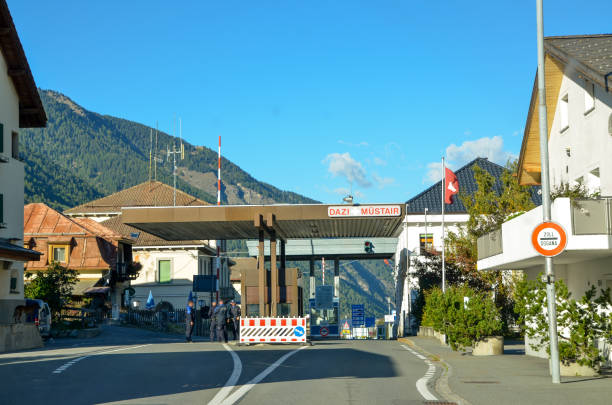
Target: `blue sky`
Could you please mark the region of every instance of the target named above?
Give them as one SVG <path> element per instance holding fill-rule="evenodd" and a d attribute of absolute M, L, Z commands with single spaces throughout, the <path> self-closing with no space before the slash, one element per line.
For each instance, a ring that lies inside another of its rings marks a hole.
<path fill-rule="evenodd" d="M 536 66 L 535 2 L 446 1 L 175 1 L 82 1 L 7 0 L 39 88 L 59 90 L 88 109 L 133 120 L 172 132 L 174 115 L 182 117 L 183 136 L 192 143 L 216 148 L 218 134 L 223 137 L 223 154 L 258 179 L 324 202 L 339 202 L 351 185 L 358 202 L 402 202 L 433 183 L 441 155 L 446 154 L 453 169 L 480 155 L 502 164 L 510 157 L 518 155 Z M 562 1 L 545 1 L 545 35 L 571 35 L 611 32 L 609 0 Z"/>

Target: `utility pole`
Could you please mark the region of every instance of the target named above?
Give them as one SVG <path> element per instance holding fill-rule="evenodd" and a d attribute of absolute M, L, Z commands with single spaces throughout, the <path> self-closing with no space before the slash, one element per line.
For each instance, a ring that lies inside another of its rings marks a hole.
<path fill-rule="evenodd" d="M 551 220 L 551 205 L 548 148 L 548 129 L 546 99 L 545 84 L 545 61 L 544 46 L 543 23 L 543 0 L 536 0 L 537 28 L 537 41 L 538 63 L 537 76 L 539 112 L 539 129 L 541 164 L 541 182 L 543 217 L 543 221 L 547 222 Z M 545 257 L 546 284 L 547 300 L 547 310 L 549 327 L 551 366 L 552 382 L 556 384 L 560 383 L 560 370 L 558 346 L 555 279 L 552 257 Z"/>

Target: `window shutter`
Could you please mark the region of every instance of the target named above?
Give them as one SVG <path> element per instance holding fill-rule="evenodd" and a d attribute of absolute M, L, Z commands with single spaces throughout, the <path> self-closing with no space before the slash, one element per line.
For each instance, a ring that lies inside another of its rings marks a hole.
<path fill-rule="evenodd" d="M 171 281 L 171 264 L 169 260 L 161 260 L 158 262 L 159 272 L 159 282 L 162 283 L 166 283 Z"/>

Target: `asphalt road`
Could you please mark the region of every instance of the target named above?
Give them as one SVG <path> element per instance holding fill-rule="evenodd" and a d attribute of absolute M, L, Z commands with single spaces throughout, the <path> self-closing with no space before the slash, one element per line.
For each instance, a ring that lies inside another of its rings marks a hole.
<path fill-rule="evenodd" d="M 4 404 L 240 404 L 311 404 L 315 403 L 354 404 L 422 404 L 425 399 L 415 385 L 428 371 L 427 363 L 394 341 L 333 341 L 317 342 L 312 346 L 276 346 L 268 345 L 246 346 L 225 345 L 200 341 L 191 344 L 183 343 L 178 336 L 162 335 L 130 328 L 110 327 L 99 337 L 87 340 L 62 339 L 51 342 L 43 349 L 0 355 L 0 384 L 3 393 L 0 402 Z"/>

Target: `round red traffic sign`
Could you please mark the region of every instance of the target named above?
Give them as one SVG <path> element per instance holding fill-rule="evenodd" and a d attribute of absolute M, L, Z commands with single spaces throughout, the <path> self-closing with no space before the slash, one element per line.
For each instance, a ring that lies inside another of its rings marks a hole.
<path fill-rule="evenodd" d="M 320 330 L 320 335 L 323 337 L 327 337 L 329 334 L 329 329 L 326 327 L 321 327 Z"/>
<path fill-rule="evenodd" d="M 562 226 L 554 222 L 543 222 L 535 228 L 532 234 L 532 244 L 536 251 L 540 254 L 547 257 L 552 257 L 558 255 L 565 249 L 567 242 L 567 235 Z"/>

